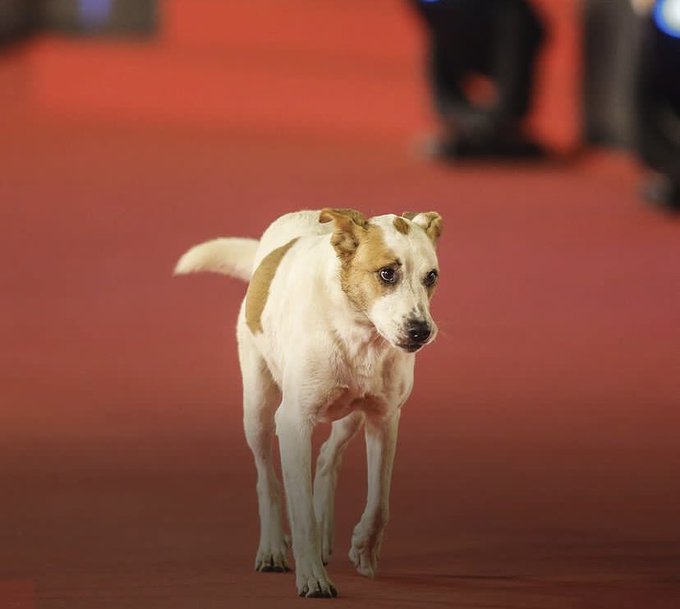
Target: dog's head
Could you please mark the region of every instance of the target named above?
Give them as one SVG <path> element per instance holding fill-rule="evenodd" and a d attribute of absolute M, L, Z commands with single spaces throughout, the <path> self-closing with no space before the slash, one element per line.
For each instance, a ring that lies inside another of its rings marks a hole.
<path fill-rule="evenodd" d="M 408 352 L 414 352 L 435 339 L 437 328 L 431 316 L 429 304 L 437 284 L 439 271 L 435 247 L 442 230 L 442 220 L 437 212 L 409 213 L 398 216 L 390 214 L 367 219 L 358 211 L 347 209 L 324 209 L 320 215 L 319 222 L 335 222 L 331 242 L 341 263 L 340 277 L 342 288 L 354 306 L 364 313 L 376 328 L 377 332 L 391 344 Z"/>

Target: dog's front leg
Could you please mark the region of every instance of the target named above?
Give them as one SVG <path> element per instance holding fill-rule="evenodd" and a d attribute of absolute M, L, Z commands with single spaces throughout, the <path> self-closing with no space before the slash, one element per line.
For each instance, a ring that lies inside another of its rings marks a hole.
<path fill-rule="evenodd" d="M 319 533 L 313 506 L 311 472 L 311 440 L 313 424 L 305 404 L 286 402 L 286 395 L 276 414 L 276 429 L 279 441 L 284 482 L 287 500 L 295 565 L 297 591 L 300 596 L 315 597 L 333 597 L 337 595 L 337 591 L 330 580 L 322 563 L 319 539 Z"/>
<path fill-rule="evenodd" d="M 354 529 L 349 557 L 359 573 L 369 577 L 375 577 L 384 530 L 389 518 L 389 497 L 393 464 L 396 448 L 400 410 L 395 410 L 384 416 L 378 417 L 368 417 L 366 421 L 366 438 L 368 473 L 368 495 L 366 508 L 359 522 Z"/>
<path fill-rule="evenodd" d="M 315 512 L 320 532 L 320 540 L 322 560 L 324 564 L 328 563 L 333 549 L 334 529 L 334 508 L 336 485 L 344 451 L 351 440 L 361 427 L 364 421 L 364 413 L 360 411 L 355 411 L 342 419 L 335 421 L 332 425 L 331 435 L 321 448 L 317 462 L 313 493 Z"/>

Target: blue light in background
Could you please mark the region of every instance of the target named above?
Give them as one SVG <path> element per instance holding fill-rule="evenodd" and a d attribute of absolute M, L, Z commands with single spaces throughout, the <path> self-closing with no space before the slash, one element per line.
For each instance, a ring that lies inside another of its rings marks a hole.
<path fill-rule="evenodd" d="M 659 29 L 669 36 L 680 39 L 680 0 L 659 0 L 654 7 L 653 18 Z"/>
<path fill-rule="evenodd" d="M 113 2 L 113 0 L 78 0 L 78 10 L 81 24 L 88 29 L 98 28 L 106 25 L 110 18 Z"/>

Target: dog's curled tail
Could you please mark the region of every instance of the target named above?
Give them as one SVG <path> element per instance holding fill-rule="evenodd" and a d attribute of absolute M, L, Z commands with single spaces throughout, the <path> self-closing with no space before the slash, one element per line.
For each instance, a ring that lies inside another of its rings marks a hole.
<path fill-rule="evenodd" d="M 255 239 L 245 238 L 219 238 L 195 246 L 186 252 L 179 260 L 173 274 L 185 274 L 197 272 L 214 272 L 241 279 L 245 281 L 249 281 L 254 271 L 253 267 L 259 241 Z"/>

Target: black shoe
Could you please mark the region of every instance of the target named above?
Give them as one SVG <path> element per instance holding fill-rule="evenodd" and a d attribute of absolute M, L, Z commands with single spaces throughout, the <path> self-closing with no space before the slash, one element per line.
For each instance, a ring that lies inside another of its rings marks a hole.
<path fill-rule="evenodd" d="M 547 156 L 545 149 L 537 143 L 526 137 L 497 137 L 492 139 L 480 140 L 458 136 L 436 138 L 427 143 L 424 151 L 429 157 L 444 161 L 469 160 L 497 160 L 502 161 L 525 160 L 540 160 Z"/>
<path fill-rule="evenodd" d="M 680 183 L 672 180 L 663 174 L 650 179 L 642 188 L 641 193 L 643 199 L 666 212 L 676 213 L 680 212 Z"/>

